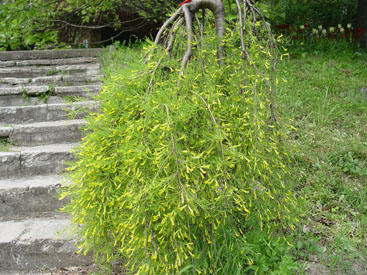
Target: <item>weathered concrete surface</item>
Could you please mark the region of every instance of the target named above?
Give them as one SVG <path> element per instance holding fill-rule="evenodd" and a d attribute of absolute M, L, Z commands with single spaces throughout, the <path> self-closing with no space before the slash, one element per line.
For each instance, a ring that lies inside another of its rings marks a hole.
<path fill-rule="evenodd" d="M 26 87 L 28 88 L 23 87 L 7 88 L 0 88 L 0 96 L 11 95 L 25 96 L 28 95 L 45 93 L 50 91 L 50 86 L 33 86 L 31 87 Z"/>
<path fill-rule="evenodd" d="M 68 215 L 54 214 L 54 210 L 62 206 L 64 202 L 59 200 L 56 196 L 64 179 L 56 174 L 64 171 L 67 161 L 74 160 L 74 155 L 69 151 L 78 144 L 72 142 L 80 138 L 79 126 L 86 123 L 80 118 L 91 110 L 95 112 L 98 108 L 94 101 L 70 103 L 71 98 L 78 101 L 80 97 L 93 98 L 101 89 L 101 74 L 96 56 L 100 50 L 31 51 L 19 52 L 0 52 L 0 138 L 9 140 L 16 144 L 50 144 L 39 146 L 26 146 L 10 147 L 9 152 L 0 152 L 0 275 L 30 274 L 39 275 L 55 269 L 58 273 L 63 267 L 80 266 L 91 263 L 91 259 L 75 255 L 74 241 L 63 236 L 56 238 L 55 232 L 69 225 Z M 66 120 L 68 110 L 78 109 L 78 113 L 74 120 Z M 80 106 L 85 111 L 80 111 Z"/>
<path fill-rule="evenodd" d="M 80 119 L 90 112 L 94 112 L 97 111 L 97 104 L 93 101 L 85 101 L 83 102 L 66 103 L 44 104 L 38 105 L 22 106 L 0 107 L 0 125 L 5 124 L 35 123 L 36 122 L 50 121 L 61 120 L 65 119 L 70 111 L 80 110 L 76 113 L 76 119 Z"/>
<path fill-rule="evenodd" d="M 20 173 L 21 167 L 20 153 L 18 152 L 0 152 L 0 179 L 3 178 L 7 178 L 13 175 L 17 175 Z"/>
<path fill-rule="evenodd" d="M 101 89 L 101 85 L 84 85 L 82 86 L 70 86 L 60 87 L 56 87 L 54 92 L 56 95 L 69 96 L 77 96 L 86 97 L 89 95 L 96 95 Z"/>
<path fill-rule="evenodd" d="M 15 66 L 31 66 L 38 65 L 36 66 L 42 65 L 46 66 L 55 65 L 68 65 L 77 64 L 94 63 L 98 63 L 98 59 L 97 58 L 93 56 L 94 57 L 80 57 L 56 59 L 37 59 L 29 60 L 11 61 L 16 64 L 12 65 Z M 6 61 L 4 62 L 8 62 L 10 61 Z M 1 63 L 0 61 L 0 65 L 1 67 Z"/>
<path fill-rule="evenodd" d="M 29 271 L 34 270 L 40 270 L 41 267 L 49 268 L 78 265 L 87 265 L 91 263 L 91 257 L 86 257 L 75 254 L 74 239 L 65 233 L 57 234 L 70 226 L 70 220 L 55 217 L 54 219 L 33 219 L 17 222 L 10 221 L 6 222 L 0 222 L 0 270 L 3 272 L 7 270 Z"/>
<path fill-rule="evenodd" d="M 67 160 L 71 161 L 75 159 L 70 150 L 78 144 L 72 143 L 70 144 L 56 144 L 28 147 L 14 147 L 10 148 L 10 152 L 0 152 L 0 179 L 5 179 L 11 177 L 15 177 L 59 173 L 65 170 Z"/>
<path fill-rule="evenodd" d="M 9 134 L 9 140 L 12 144 L 17 145 L 22 145 L 27 146 L 36 145 L 78 142 L 81 138 L 81 127 L 86 125 L 86 122 L 83 120 L 64 120 L 50 121 L 40 122 L 29 124 L 20 124 L 12 126 L 13 130 Z M 0 132 L 1 134 L 2 127 L 0 127 Z M 10 127 L 3 127 L 7 129 Z"/>
<path fill-rule="evenodd" d="M 13 128 L 12 127 L 4 126 L 0 126 L 0 138 L 5 138 L 9 137 L 9 135 L 13 132 Z"/>
<path fill-rule="evenodd" d="M 22 106 L 24 106 L 41 105 L 46 103 L 41 99 L 37 97 L 31 97 L 27 98 L 17 95 L 0 95 L 0 107 Z M 64 97 L 62 96 L 49 96 L 47 100 L 47 104 L 65 103 L 66 101 Z"/>
<path fill-rule="evenodd" d="M 65 201 L 58 199 L 58 193 L 62 185 L 67 185 L 66 179 L 59 175 L 43 175 L 41 176 L 35 176 L 27 178 L 11 179 L 6 179 L 0 180 L 0 221 L 6 221 L 12 219 L 16 219 L 27 216 L 38 215 L 41 213 L 52 212 L 59 209 L 64 205 Z"/>
<path fill-rule="evenodd" d="M 0 61 L 11 61 L 24 60 L 47 59 L 60 59 L 80 57 L 96 57 L 101 53 L 102 49 L 71 49 L 69 50 L 45 50 L 23 51 L 0 52 Z"/>
<path fill-rule="evenodd" d="M 61 75 L 43 76 L 32 78 L 20 78 L 12 77 L 0 78 L 0 88 L 10 88 L 23 87 L 27 90 L 27 87 L 36 86 L 46 86 L 44 85 L 53 86 L 75 86 L 88 85 L 95 84 L 93 85 L 101 84 L 100 78 L 103 78 L 99 75 L 93 75 L 91 76 L 74 74 L 72 75 Z"/>
<path fill-rule="evenodd" d="M 0 68 L 0 77 L 7 78 L 15 77 L 24 78 L 29 78 L 38 77 L 44 75 L 61 75 L 77 73 L 84 73 L 87 75 L 97 75 L 100 73 L 99 68 L 99 64 L 89 63 L 91 64 L 75 64 L 71 65 L 41 66 L 18 66 L 12 67 Z"/>
<path fill-rule="evenodd" d="M 101 85 L 93 85 L 71 86 L 66 86 L 54 87 L 52 85 L 48 86 L 38 86 L 18 87 L 4 88 L 0 88 L 0 96 L 14 95 L 23 96 L 39 95 L 48 92 L 61 95 L 82 95 L 86 92 L 99 92 L 101 88 Z"/>

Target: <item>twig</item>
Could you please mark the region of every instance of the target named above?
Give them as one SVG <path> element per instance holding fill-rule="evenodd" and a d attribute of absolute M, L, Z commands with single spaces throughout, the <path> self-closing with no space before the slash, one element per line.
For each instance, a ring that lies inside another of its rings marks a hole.
<path fill-rule="evenodd" d="M 160 29 L 157 34 L 154 42 L 156 45 L 158 44 L 162 34 L 166 27 L 173 21 L 177 19 L 177 18 L 180 14 L 182 10 L 182 7 L 181 7 L 164 23 Z"/>

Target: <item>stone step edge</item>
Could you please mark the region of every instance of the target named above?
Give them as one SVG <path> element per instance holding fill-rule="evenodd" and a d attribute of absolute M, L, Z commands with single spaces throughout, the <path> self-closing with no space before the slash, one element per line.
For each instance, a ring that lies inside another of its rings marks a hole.
<path fill-rule="evenodd" d="M 83 127 L 87 125 L 86 121 L 82 119 L 74 119 L 72 120 L 64 120 L 46 121 L 27 124 L 17 124 L 10 126 L 0 127 L 0 139 L 5 140 L 11 144 L 17 145 L 30 146 L 43 145 L 69 142 L 77 142 L 83 137 L 82 131 Z"/>
<path fill-rule="evenodd" d="M 101 54 L 103 50 L 102 48 L 96 48 L 92 49 L 75 49 L 53 50 L 44 50 L 22 51 L 16 51 L 0 52 L 0 61 L 22 60 L 41 59 L 59 59 L 75 57 L 95 57 Z"/>
<path fill-rule="evenodd" d="M 11 190 L 11 191 L 18 190 L 28 190 L 32 188 L 39 187 L 43 187 L 56 186 L 60 187 L 64 185 L 68 185 L 71 183 L 63 175 L 55 174 L 48 175 L 43 175 L 24 177 L 20 178 L 16 178 L 0 179 L 0 191 L 4 191 Z"/>
<path fill-rule="evenodd" d="M 63 172 L 66 167 L 66 163 L 65 162 L 74 160 L 76 159 L 71 151 L 80 144 L 73 142 L 75 143 L 52 144 L 37 146 L 24 146 L 10 147 L 7 152 L 0 152 L 0 179 L 14 178 L 19 177 L 51 174 Z"/>
<path fill-rule="evenodd" d="M 49 121 L 64 120 L 68 118 L 68 114 L 73 111 L 78 111 L 74 118 L 82 118 L 87 114 L 91 112 L 96 112 L 99 105 L 96 101 L 90 100 L 85 101 L 79 101 L 68 103 L 54 103 L 34 105 L 22 106 L 18 106 L 0 107 L 0 127 L 16 124 L 27 124 L 36 122 Z"/>
<path fill-rule="evenodd" d="M 38 59 L 22 60 L 0 61 L 0 68 L 10 67 L 15 66 L 29 66 L 38 65 L 47 66 L 52 65 L 77 64 L 81 64 L 98 63 L 98 58 L 93 56 L 91 57 L 74 57 L 58 59 Z"/>
<path fill-rule="evenodd" d="M 100 64 L 98 63 L 90 63 L 86 64 L 75 64 L 67 65 L 69 64 L 63 65 L 41 66 L 26 66 L 10 67 L 0 68 L 0 74 L 7 74 L 27 72 L 37 73 L 54 74 L 63 72 L 76 71 L 96 71 L 100 69 Z"/>
<path fill-rule="evenodd" d="M 23 178 L 13 178 L 0 180 L 0 221 L 19 220 L 23 218 L 48 217 L 53 216 L 58 210 L 64 206 L 67 201 L 67 199 L 60 200 L 58 195 L 63 187 L 70 185 L 71 181 L 66 179 L 64 176 L 54 174 L 52 175 L 35 176 Z"/>
<path fill-rule="evenodd" d="M 30 86 L 31 84 L 42 83 L 46 82 L 50 83 L 49 86 L 54 84 L 57 82 L 66 82 L 67 84 L 68 80 L 70 83 L 75 82 L 79 82 L 83 81 L 88 82 L 101 82 L 101 80 L 103 76 L 101 75 L 92 76 L 86 75 L 75 74 L 71 75 L 60 75 L 46 76 L 42 76 L 30 78 L 20 78 L 12 77 L 0 78 L 0 84 L 6 85 L 14 85 L 12 86 L 19 85 L 26 85 Z"/>
<path fill-rule="evenodd" d="M 99 92 L 101 89 L 101 85 L 92 85 L 70 86 L 66 86 L 54 87 L 51 85 L 49 86 L 33 86 L 27 87 L 5 88 L 0 88 L 0 98 L 1 96 L 12 95 L 25 95 L 23 96 L 32 95 L 37 95 L 45 93 L 50 92 L 51 94 L 60 95 L 67 93 L 93 92 Z"/>
<path fill-rule="evenodd" d="M 37 131 L 42 131 L 42 128 L 55 128 L 65 126 L 71 126 L 78 125 L 82 126 L 87 124 L 86 120 L 80 119 L 74 119 L 72 120 L 66 120 L 46 121 L 23 124 L 13 124 L 9 126 L 0 126 L 0 137 L 5 138 L 3 137 L 8 137 L 17 132 L 22 130 L 23 131 L 27 131 L 27 127 L 29 129 L 35 128 L 40 130 L 34 130 Z"/>
<path fill-rule="evenodd" d="M 71 223 L 69 219 L 62 218 L 55 215 L 55 218 L 43 218 L 29 219 L 21 221 L 14 221 L 0 222 L 0 270 L 14 270 L 25 271 L 38 270 L 41 268 L 56 268 L 64 266 L 81 265 L 89 265 L 93 259 L 89 256 L 85 257 L 81 255 L 76 254 L 77 249 L 74 245 L 76 240 L 75 235 L 68 234 L 66 230 L 70 227 Z"/>

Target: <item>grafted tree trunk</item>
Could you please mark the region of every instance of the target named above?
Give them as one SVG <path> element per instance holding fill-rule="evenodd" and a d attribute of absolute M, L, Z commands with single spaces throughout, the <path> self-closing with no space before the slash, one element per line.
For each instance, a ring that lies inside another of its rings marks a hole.
<path fill-rule="evenodd" d="M 356 27 L 358 28 L 362 28 L 362 33 L 360 39 L 360 45 L 361 47 L 366 49 L 367 47 L 367 0 L 358 0 L 357 11 L 357 23 Z"/>
<path fill-rule="evenodd" d="M 155 39 L 155 43 L 158 44 L 165 29 L 171 24 L 177 24 L 181 18 L 184 18 L 187 30 L 187 49 L 185 54 L 182 59 L 180 74 L 181 74 L 189 61 L 193 54 L 193 19 L 198 11 L 208 9 L 212 11 L 214 16 L 215 20 L 216 33 L 219 39 L 217 55 L 218 57 L 218 62 L 221 66 L 223 62 L 223 46 L 222 39 L 224 35 L 225 29 L 225 11 L 223 3 L 221 0 L 192 0 L 191 2 L 183 4 L 163 25 L 159 31 Z M 166 50 L 170 50 L 171 46 L 170 42 Z M 174 39 L 172 37 L 170 40 Z"/>

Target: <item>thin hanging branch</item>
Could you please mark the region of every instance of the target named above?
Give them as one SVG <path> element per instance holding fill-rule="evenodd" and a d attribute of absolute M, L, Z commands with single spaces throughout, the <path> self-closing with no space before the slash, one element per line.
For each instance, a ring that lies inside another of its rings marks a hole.
<path fill-rule="evenodd" d="M 156 45 L 161 44 L 170 56 L 175 39 L 177 31 L 183 22 L 185 22 L 185 30 L 187 37 L 187 43 L 186 50 L 182 58 L 179 74 L 181 76 L 194 54 L 194 42 L 199 43 L 203 43 L 205 12 L 208 9 L 213 13 L 215 22 L 216 34 L 218 38 L 217 57 L 219 66 L 223 66 L 224 46 L 223 40 L 225 32 L 225 12 L 222 0 L 194 0 L 190 1 L 186 1 L 161 27 L 154 41 Z M 268 44 L 269 52 L 272 58 L 271 63 L 270 77 L 265 81 L 265 85 L 270 95 L 270 116 L 272 122 L 276 121 L 274 107 L 274 71 L 275 63 L 274 39 L 269 25 L 266 21 L 260 10 L 254 5 L 254 1 L 250 0 L 236 0 L 238 16 L 239 33 L 242 56 L 245 66 L 252 66 L 255 70 L 256 74 L 267 74 L 253 62 L 248 50 L 249 45 L 246 45 L 246 34 L 251 33 L 255 35 L 258 39 L 264 41 Z M 200 36 L 199 42 L 194 34 L 194 23 L 198 24 Z M 201 10 L 203 14 L 203 24 L 199 21 L 197 14 Z M 259 30 L 259 22 L 261 22 L 266 34 Z M 180 84 L 180 77 L 177 83 Z"/>

